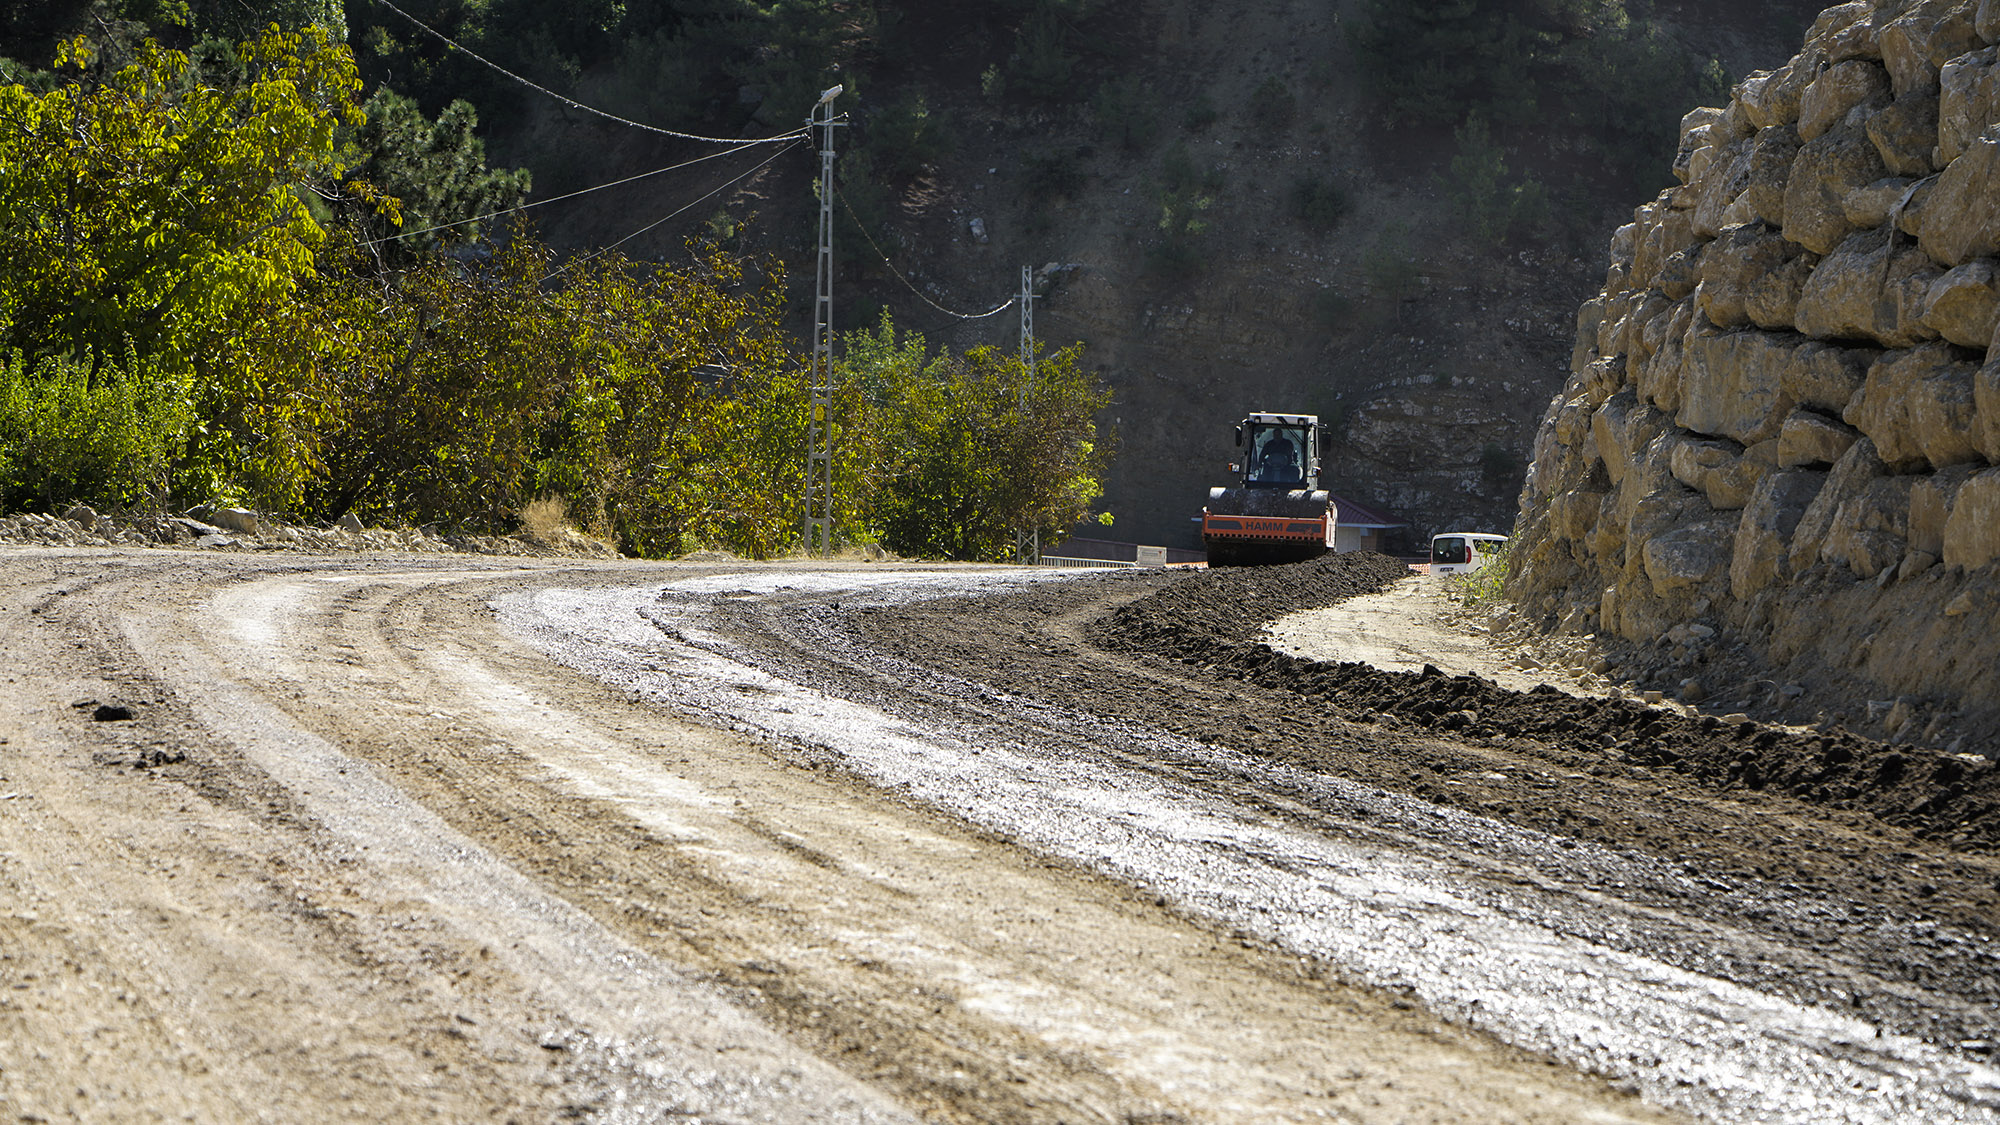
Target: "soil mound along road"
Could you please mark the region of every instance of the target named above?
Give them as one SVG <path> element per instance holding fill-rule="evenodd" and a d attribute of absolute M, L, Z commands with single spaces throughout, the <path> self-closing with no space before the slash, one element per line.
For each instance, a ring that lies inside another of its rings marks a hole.
<path fill-rule="evenodd" d="M 1551 688 L 1525 693 L 1510 691 L 1475 676 L 1393 672 L 1358 663 L 1327 663 L 1284 654 L 1254 640 L 1270 620 L 1409 580 L 1407 568 L 1394 559 L 1349 553 L 1284 568 L 1202 571 L 1113 613 L 1092 635 L 1107 648 L 1154 653 L 1314 700 L 1364 724 L 1391 715 L 1413 726 L 1470 739 L 1529 738 L 1614 764 L 1667 769 L 1717 791 L 1780 792 L 1801 802 L 1833 809 L 1858 811 L 1956 849 L 1991 855 L 2000 848 L 2000 769 L 1978 756 L 1880 743 L 1848 733 L 1804 733 L 1747 722 L 1728 724 L 1713 716 L 1692 718 L 1633 700 L 1574 697 Z"/>

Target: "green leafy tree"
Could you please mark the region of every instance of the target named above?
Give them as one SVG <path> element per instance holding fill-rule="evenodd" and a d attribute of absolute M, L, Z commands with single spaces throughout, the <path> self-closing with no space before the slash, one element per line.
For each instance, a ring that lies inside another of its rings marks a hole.
<path fill-rule="evenodd" d="M 45 362 L 71 356 L 89 372 L 90 387 L 145 375 L 190 384 L 195 408 L 176 470 L 192 489 L 212 489 L 240 471 L 280 498 L 295 498 L 313 466 L 312 437 L 321 400 L 309 389 L 311 345 L 300 338 L 295 297 L 327 235 L 311 204 L 315 187 L 331 184 L 344 168 L 335 127 L 362 119 L 352 100 L 358 84 L 350 54 L 318 27 L 288 33 L 274 27 L 235 50 L 223 84 L 195 80 L 188 55 L 141 42 L 129 63 L 98 79 L 85 74 L 92 52 L 80 39 L 67 44 L 56 61 L 58 85 L 37 94 L 20 85 L 0 87 L 0 180 L 0 347 L 20 352 L 28 377 L 70 369 Z"/>
<path fill-rule="evenodd" d="M 1038 5 L 1022 26 L 1008 76 L 1008 88 L 1040 100 L 1056 100 L 1074 96 L 1073 78 L 1082 60 L 1073 43 L 1075 32 L 1056 4 Z"/>
<path fill-rule="evenodd" d="M 240 49 L 248 80 L 226 89 L 188 82 L 188 56 L 145 43 L 134 62 L 96 86 L 75 81 L 38 96 L 19 86 L 0 87 L 0 116 L 11 124 L 0 138 L 0 340 L 31 360 L 74 352 L 89 358 L 123 356 L 193 365 L 225 356 L 247 312 L 262 301 L 287 298 L 311 270 L 325 234 L 303 197 L 306 186 L 338 176 L 344 166 L 333 137 L 337 120 L 360 124 L 352 57 L 317 28 L 290 34 L 273 29 Z M 74 40 L 57 60 L 59 70 L 88 62 L 89 47 Z"/>
<path fill-rule="evenodd" d="M 599 531 L 650 557 L 713 544 L 760 557 L 778 552 L 796 535 L 804 386 L 798 363 L 777 328 L 775 289 L 745 293 L 742 262 L 705 249 L 690 267 L 640 267 L 610 254 L 564 265 L 526 232 L 516 230 L 504 243 L 470 259 L 428 255 L 385 286 L 346 276 L 313 297 L 339 347 L 328 359 L 340 421 L 325 441 L 326 474 L 311 503 L 323 518 L 358 510 L 381 519 L 503 530 L 535 496 L 559 493 Z"/>
<path fill-rule="evenodd" d="M 878 168 L 895 176 L 905 178 L 916 175 L 951 153 L 951 126 L 948 115 L 934 108 L 920 91 L 912 91 L 871 117 L 867 131 L 868 150 L 876 157 Z"/>
<path fill-rule="evenodd" d="M 1109 454 L 1094 417 L 1109 402 L 1109 391 L 1080 364 L 1080 345 L 1038 356 L 1032 379 L 1018 354 L 987 347 L 930 353 L 919 334 L 898 335 L 886 313 L 874 332 L 848 335 L 842 368 L 845 381 L 859 390 L 857 423 L 868 464 L 850 468 L 861 475 L 859 515 L 890 549 L 909 555 L 969 560 L 1002 558 L 1015 528 L 1036 528 L 1051 543 L 1089 515 Z"/>
<path fill-rule="evenodd" d="M 316 513 L 330 519 L 357 510 L 378 518 L 425 522 L 449 520 L 487 529 L 501 526 L 533 486 L 531 468 L 547 418 L 574 390 L 575 362 L 565 331 L 548 318 L 537 283 L 549 267 L 547 253 L 523 240 L 483 262 L 464 263 L 430 254 L 382 290 L 363 280 L 332 277 L 310 298 L 323 314 L 324 360 L 338 408 L 324 448 L 325 473 L 311 500 Z"/>
<path fill-rule="evenodd" d="M 20 62 L 41 65 L 54 56 L 60 42 L 81 32 L 89 21 L 91 0 L 0 0 L 0 43 L 5 45 L 4 52 Z"/>
<path fill-rule="evenodd" d="M 1566 125 L 1593 144 L 1594 161 L 1565 160 L 1583 176 L 1613 181 L 1619 191 L 1651 190 L 1667 178 L 1667 168 L 1658 153 L 1671 151 L 1680 115 L 1690 105 L 1711 104 L 1727 92 L 1719 63 L 1693 54 L 1650 19 L 1634 15 L 1624 0 L 1448 0 L 1416 5 L 1397 0 L 1370 0 L 1349 31 L 1359 65 L 1392 119 L 1401 123 L 1459 127 L 1475 116 L 1509 133 Z"/>
<path fill-rule="evenodd" d="M 255 5 L 232 0 L 120 0 L 119 5 L 128 18 L 143 19 L 157 27 L 160 21 L 181 22 L 198 36 L 215 37 L 231 42 L 255 38 L 273 24 L 291 31 L 313 26 L 323 28 L 333 42 L 344 42 L 349 34 L 344 0 L 260 0 Z"/>
<path fill-rule="evenodd" d="M 1152 142 L 1158 130 L 1155 95 L 1135 74 L 1102 83 L 1092 101 L 1092 107 L 1100 132 L 1128 152 L 1139 152 Z"/>

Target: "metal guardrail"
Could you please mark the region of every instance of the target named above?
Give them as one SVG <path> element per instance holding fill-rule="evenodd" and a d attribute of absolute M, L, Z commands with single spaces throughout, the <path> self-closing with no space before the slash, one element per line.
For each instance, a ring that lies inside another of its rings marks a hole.
<path fill-rule="evenodd" d="M 1136 561 L 1070 556 L 1041 556 L 1042 565 L 1058 568 L 1124 568 L 1163 567 L 1167 565 L 1167 549 L 1159 546 L 1135 545 Z"/>
<path fill-rule="evenodd" d="M 1128 561 L 1043 555 L 1040 561 L 1042 565 L 1058 569 L 1070 568 L 1077 569 L 1100 568 L 1135 568 L 1137 563 Z"/>

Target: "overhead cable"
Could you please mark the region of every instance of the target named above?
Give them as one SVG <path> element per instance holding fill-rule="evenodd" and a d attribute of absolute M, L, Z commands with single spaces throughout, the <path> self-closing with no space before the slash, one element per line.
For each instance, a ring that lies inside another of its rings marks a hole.
<path fill-rule="evenodd" d="M 460 51 L 480 63 L 513 81 L 557 100 L 570 107 L 621 124 L 654 133 L 685 140 L 731 145 L 776 143 L 790 140 L 802 134 L 804 129 L 764 138 L 726 138 L 698 135 L 653 126 L 601 110 L 540 85 L 497 64 L 473 51 L 407 13 L 389 0 L 374 0 L 454 50 Z"/>
<path fill-rule="evenodd" d="M 573 267 L 583 264 L 616 248 L 678 216 L 760 171 L 785 154 L 784 150 L 780 150 L 755 166 L 668 214 L 608 245 L 601 247 L 582 257 L 570 260 L 543 277 L 541 281 L 546 282 L 564 273 Z"/>
<path fill-rule="evenodd" d="M 410 231 L 400 231 L 383 237 L 362 242 L 362 246 L 369 247 L 407 237 L 425 234 L 521 212 L 543 205 L 562 201 L 627 184 L 658 175 L 684 169 L 690 166 L 729 155 L 765 142 L 753 141 L 740 143 L 735 147 L 606 183 L 480 215 Z M 792 135 L 793 139 L 803 136 L 805 129 Z"/>
<path fill-rule="evenodd" d="M 941 314 L 962 320 L 977 320 L 996 315 L 1015 305 L 1019 297 L 1011 297 L 1005 302 L 988 311 L 980 313 L 962 313 L 944 307 L 916 288 L 914 284 L 898 270 L 876 243 L 864 225 L 856 218 L 854 225 L 891 273 L 914 295 Z M 835 190 L 842 203 L 847 205 L 849 215 L 853 216 L 854 210 L 836 183 Z"/>

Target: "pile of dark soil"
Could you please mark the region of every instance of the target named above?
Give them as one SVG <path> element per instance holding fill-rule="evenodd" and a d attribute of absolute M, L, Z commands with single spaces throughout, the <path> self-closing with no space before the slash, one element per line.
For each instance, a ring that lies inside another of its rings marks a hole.
<path fill-rule="evenodd" d="M 1168 657 L 1215 674 L 1322 701 L 1356 722 L 1371 723 L 1384 716 L 1466 740 L 1528 739 L 1621 764 L 1667 769 L 1713 790 L 1777 791 L 1817 806 L 1859 812 L 1959 851 L 2000 853 L 2000 768 L 1980 757 L 1874 742 L 1845 731 L 1805 732 L 1748 722 L 1727 724 L 1712 716 L 1694 718 L 1636 701 L 1571 697 L 1550 688 L 1520 694 L 1473 675 L 1388 672 L 1363 664 L 1321 662 L 1283 654 L 1253 640 L 1265 623 L 1287 613 L 1324 606 L 1408 578 L 1407 567 L 1384 556 L 1351 552 L 1291 566 L 1200 571 L 1116 610 L 1093 628 L 1093 641 L 1109 649 Z"/>
<path fill-rule="evenodd" d="M 895 671 L 841 662 L 799 682 L 895 708 L 912 696 L 880 686 L 918 670 L 938 673 L 940 699 L 969 699 L 981 733 L 1034 741 L 1035 723 L 1015 731 L 1004 714 L 1029 701 L 1040 716 L 1088 715 L 1096 728 L 1128 731 L 1127 764 L 1358 840 L 1397 829 L 1366 803 L 1300 788 L 1285 778 L 1293 770 L 1339 778 L 1367 792 L 1535 830 L 1550 842 L 1547 864 L 1530 877 L 1629 902 L 1642 914 L 1694 918 L 1753 943 L 1743 951 L 1648 922 L 1626 934 L 1583 922 L 1591 939 L 1861 1017 L 1938 1044 L 1999 1043 L 2000 980 L 1991 949 L 2000 948 L 2000 826 L 1991 765 L 1878 744 L 1850 735 L 1720 723 L 1630 701 L 1580 700 L 1552 691 L 1509 692 L 1483 680 L 1295 659 L 1257 642 L 1270 619 L 1385 588 L 1408 575 L 1393 559 L 1352 554 L 1288 566 L 1214 571 L 1125 570 L 897 604 L 799 605 L 800 618 L 854 638 L 854 650 L 897 659 Z M 1649 858 L 1651 874 L 1599 883 L 1578 847 Z M 787 644 L 771 654 L 791 663 L 817 648 Z M 912 722 L 940 721 L 920 710 Z"/>

